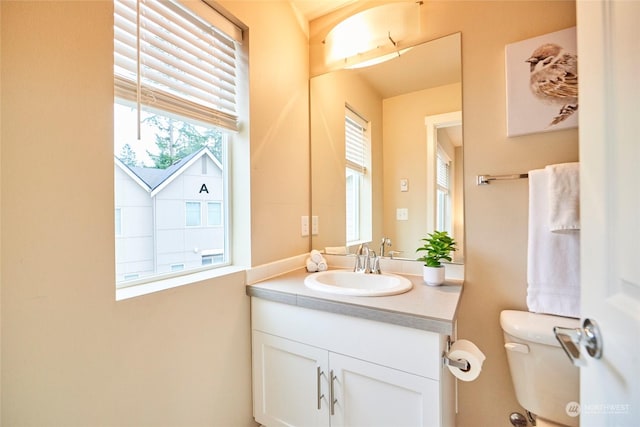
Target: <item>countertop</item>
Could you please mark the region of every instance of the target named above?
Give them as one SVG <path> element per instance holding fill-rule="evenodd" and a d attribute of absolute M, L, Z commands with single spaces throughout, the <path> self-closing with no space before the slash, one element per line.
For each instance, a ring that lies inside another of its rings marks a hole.
<path fill-rule="evenodd" d="M 425 285 L 421 276 L 401 274 L 413 282 L 413 288 L 406 293 L 390 296 L 367 297 L 336 295 L 309 289 L 304 284 L 305 277 L 311 273 L 303 268 L 246 286 L 246 293 L 250 296 L 311 309 L 357 317 L 419 329 L 446 335 L 453 335 L 455 319 L 463 287 L 461 280 L 447 280 L 444 285 L 434 287 Z"/>

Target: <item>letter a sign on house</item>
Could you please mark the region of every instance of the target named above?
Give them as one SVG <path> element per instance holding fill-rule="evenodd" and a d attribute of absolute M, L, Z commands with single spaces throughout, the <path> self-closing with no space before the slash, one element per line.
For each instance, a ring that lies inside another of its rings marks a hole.
<path fill-rule="evenodd" d="M 203 183 L 200 188 L 199 193 L 206 192 L 208 194 L 209 192 L 207 188 L 206 184 Z"/>

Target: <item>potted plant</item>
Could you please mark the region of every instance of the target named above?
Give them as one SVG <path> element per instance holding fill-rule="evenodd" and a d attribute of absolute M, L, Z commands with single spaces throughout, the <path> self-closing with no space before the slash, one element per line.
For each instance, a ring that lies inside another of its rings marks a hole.
<path fill-rule="evenodd" d="M 428 285 L 435 286 L 441 285 L 444 281 L 445 275 L 445 269 L 440 260 L 452 261 L 450 254 L 452 251 L 456 251 L 456 243 L 454 239 L 448 235 L 447 231 L 435 231 L 432 233 L 428 234 L 428 238 L 422 239 L 425 242 L 423 246 L 417 249 L 416 252 L 424 251 L 427 253 L 416 260 L 424 262 L 423 273 L 423 279 Z"/>

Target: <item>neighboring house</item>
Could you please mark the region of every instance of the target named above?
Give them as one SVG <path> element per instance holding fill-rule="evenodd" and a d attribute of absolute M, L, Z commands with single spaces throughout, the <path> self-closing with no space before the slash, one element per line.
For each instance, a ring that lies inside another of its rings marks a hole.
<path fill-rule="evenodd" d="M 115 178 L 116 278 L 117 282 L 142 278 L 149 275 L 166 273 L 224 262 L 225 241 L 224 230 L 224 190 L 222 165 L 207 148 L 202 148 L 166 169 L 127 166 L 115 157 Z"/>

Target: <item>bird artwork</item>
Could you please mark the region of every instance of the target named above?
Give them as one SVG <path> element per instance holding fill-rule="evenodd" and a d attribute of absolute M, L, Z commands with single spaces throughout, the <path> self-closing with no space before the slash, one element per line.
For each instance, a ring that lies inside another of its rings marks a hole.
<path fill-rule="evenodd" d="M 558 131 L 578 127 L 579 123 L 578 104 L 578 65 L 576 26 L 515 42 L 505 45 L 506 109 L 507 136 L 513 137 L 542 132 Z"/>
<path fill-rule="evenodd" d="M 530 64 L 530 90 L 535 97 L 543 102 L 560 106 L 558 113 L 550 122 L 549 126 L 556 125 L 565 120 L 578 110 L 578 75 L 577 56 L 565 50 L 556 43 L 545 43 L 536 48 L 526 62 Z"/>

